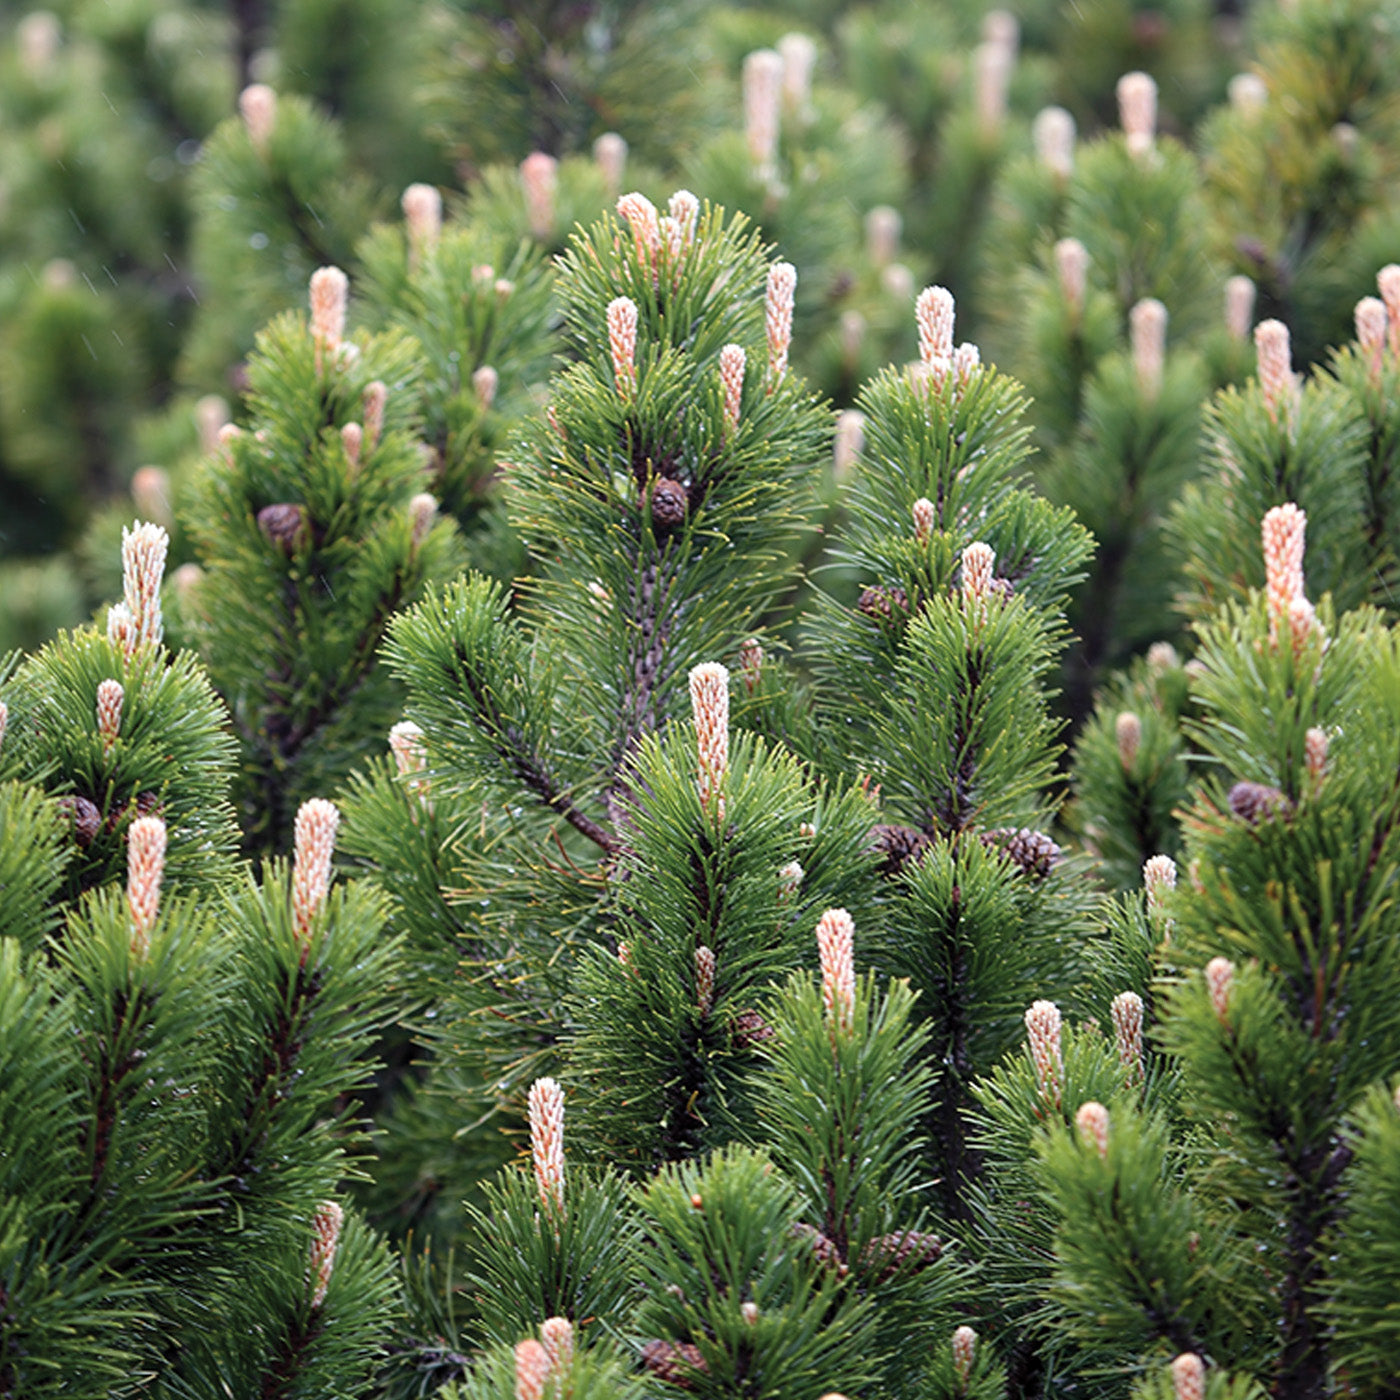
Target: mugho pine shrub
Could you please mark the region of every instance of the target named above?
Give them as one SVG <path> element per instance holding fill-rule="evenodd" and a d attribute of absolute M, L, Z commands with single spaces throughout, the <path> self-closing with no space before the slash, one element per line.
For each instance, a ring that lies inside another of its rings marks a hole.
<path fill-rule="evenodd" d="M 1217 375 L 1204 339 L 1165 352 L 1157 289 L 1179 298 L 1188 341 L 1209 277 L 1129 223 L 1096 222 L 1080 310 L 1108 327 L 1069 393 L 1048 469 L 1021 385 L 954 337 L 954 297 L 930 286 L 905 315 L 918 359 L 867 378 L 838 430 L 793 360 L 801 277 L 746 221 L 681 190 L 661 206 L 635 190 L 568 236 L 553 273 L 563 365 L 530 394 L 550 339 L 522 312 L 511 423 L 482 417 L 497 277 L 543 302 L 544 276 L 512 228 L 449 230 L 422 196 L 365 243 L 367 330 L 347 331 L 343 275 L 315 273 L 312 315 L 275 319 L 248 364 L 249 396 L 177 506 L 202 571 L 170 585 L 171 649 L 158 611 L 167 538 L 150 523 L 128 531 L 122 604 L 6 669 L 0 682 L 0 945 L 6 1206 L 0 1241 L 0 1394 L 75 1395 L 890 1397 L 1381 1397 L 1392 1391 L 1398 1033 L 1392 903 L 1400 673 L 1389 607 L 1391 278 L 1358 316 L 1358 341 L 1300 382 L 1281 325 L 1258 327 L 1258 376 L 1205 402 L 1201 446 L 1181 427 Z M 1117 530 L 1130 634 L 1110 625 L 1101 666 L 1171 634 L 1102 689 L 1079 737 L 1055 715 L 1079 587 L 1104 579 L 1093 533 Z M 1080 211 L 1195 185 L 1182 153 L 1134 126 L 1084 153 Z M 495 475 L 505 514 L 533 563 L 514 581 L 471 570 L 437 489 L 470 528 L 476 487 Z M 1076 463 L 1110 508 L 1090 528 L 1039 489 Z M 1074 314 L 1060 266 L 1038 289 L 1048 316 Z M 799 567 L 834 479 L 813 581 Z"/>

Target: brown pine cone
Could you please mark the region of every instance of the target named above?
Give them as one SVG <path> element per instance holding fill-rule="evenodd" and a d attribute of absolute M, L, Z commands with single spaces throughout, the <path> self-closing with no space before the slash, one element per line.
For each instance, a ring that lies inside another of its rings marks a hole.
<path fill-rule="evenodd" d="M 1291 803 L 1279 789 L 1267 785 L 1249 781 L 1240 781 L 1231 788 L 1228 798 L 1230 810 L 1252 826 L 1275 816 L 1287 816 L 1291 810 Z"/>
<path fill-rule="evenodd" d="M 881 823 L 871 828 L 866 847 L 868 852 L 884 855 L 885 859 L 880 868 L 880 873 L 889 877 L 897 876 L 908 866 L 915 864 L 920 860 L 930 844 L 930 837 L 915 828 L 901 825 Z"/>
<path fill-rule="evenodd" d="M 864 615 L 878 622 L 903 621 L 909 611 L 909 602 L 907 594 L 903 588 L 896 586 L 877 586 L 865 588 L 858 599 L 857 608 Z"/>
<path fill-rule="evenodd" d="M 257 515 L 257 523 L 264 536 L 285 554 L 291 556 L 303 541 L 306 528 L 306 517 L 302 506 L 286 503 L 277 503 L 262 508 Z"/>
<path fill-rule="evenodd" d="M 694 1389 L 696 1374 L 708 1374 L 708 1369 L 699 1348 L 689 1343 L 675 1343 L 654 1339 L 641 1348 L 641 1361 L 646 1368 L 659 1379 L 686 1389 Z"/>
<path fill-rule="evenodd" d="M 87 848 L 98 834 L 102 824 L 101 814 L 96 805 L 88 799 L 80 796 L 66 796 L 58 799 L 58 805 L 73 823 L 75 840 L 80 848 Z"/>
<path fill-rule="evenodd" d="M 747 1010 L 739 1013 L 734 1017 L 731 1027 L 731 1035 L 733 1044 L 736 1049 L 749 1049 L 759 1044 L 772 1040 L 776 1034 L 775 1030 L 757 1011 Z"/>
<path fill-rule="evenodd" d="M 654 528 L 659 531 L 676 528 L 684 522 L 688 509 L 688 493 L 680 482 L 663 477 L 654 484 L 651 494 L 650 507 Z"/>
<path fill-rule="evenodd" d="M 847 1267 L 836 1244 L 826 1235 L 809 1224 L 798 1222 L 792 1226 L 793 1237 L 809 1242 L 814 1253 L 820 1263 L 843 1276 L 847 1271 Z"/>
<path fill-rule="evenodd" d="M 1028 828 L 997 828 L 981 834 L 981 839 L 986 846 L 1004 851 L 1025 874 L 1036 879 L 1044 879 L 1062 857 L 1061 848 L 1047 835 Z"/>
<path fill-rule="evenodd" d="M 940 1238 L 930 1233 L 911 1230 L 887 1234 L 871 1240 L 862 1252 L 861 1263 L 863 1270 L 878 1273 L 878 1281 L 884 1282 L 901 1273 L 917 1273 L 941 1258 L 942 1247 Z"/>
<path fill-rule="evenodd" d="M 155 814 L 159 815 L 161 808 L 158 794 L 151 790 L 144 790 L 138 794 L 134 801 L 111 809 L 104 824 L 108 831 L 115 831 L 126 819 Z"/>

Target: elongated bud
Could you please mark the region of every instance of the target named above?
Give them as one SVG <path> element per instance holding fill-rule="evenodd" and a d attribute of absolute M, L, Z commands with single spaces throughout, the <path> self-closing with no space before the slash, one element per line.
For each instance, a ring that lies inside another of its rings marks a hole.
<path fill-rule="evenodd" d="M 566 1317 L 557 1316 L 547 1319 L 541 1326 L 541 1340 L 548 1356 L 551 1376 L 562 1377 L 572 1365 L 574 1353 L 574 1337 L 572 1323 Z"/>
<path fill-rule="evenodd" d="M 389 743 L 400 776 L 421 772 L 426 766 L 426 750 L 423 740 L 423 730 L 413 721 L 400 721 L 392 726 L 389 732 Z"/>
<path fill-rule="evenodd" d="M 416 553 L 427 537 L 437 517 L 438 505 L 437 500 L 430 493 L 419 493 L 410 499 L 409 510 L 411 524 L 410 547 L 411 551 Z"/>
<path fill-rule="evenodd" d="M 990 41 L 978 44 L 973 53 L 974 101 L 979 130 L 984 138 L 991 139 L 999 134 L 1005 121 L 1009 86 L 1015 62 L 1015 49 L 1002 43 Z"/>
<path fill-rule="evenodd" d="M 406 188 L 400 201 L 405 218 L 411 264 L 417 265 L 436 250 L 442 230 L 442 198 L 436 187 L 422 183 L 415 183 Z"/>
<path fill-rule="evenodd" d="M 1082 313 L 1086 296 L 1089 255 L 1083 243 L 1074 237 L 1058 240 L 1054 249 L 1054 254 L 1060 290 L 1074 320 L 1078 320 Z"/>
<path fill-rule="evenodd" d="M 1316 613 L 1311 603 L 1302 595 L 1293 598 L 1289 606 L 1288 620 L 1292 650 L 1296 656 L 1302 651 L 1309 639 L 1318 628 Z"/>
<path fill-rule="evenodd" d="M 1018 51 L 1020 34 L 1019 21 L 1011 11 L 1003 9 L 993 9 L 983 16 L 981 27 L 981 37 L 984 42 L 991 43 L 1006 48 L 1014 57 Z"/>
<path fill-rule="evenodd" d="M 563 1137 L 565 1104 L 563 1090 L 552 1077 L 535 1080 L 528 1094 L 528 1108 L 533 1168 L 540 1201 L 546 1211 L 562 1216 L 564 1209 L 564 1164 Z"/>
<path fill-rule="evenodd" d="M 882 289 L 892 303 L 903 304 L 913 298 L 915 284 L 913 272 L 904 262 L 892 262 L 882 269 L 880 279 Z"/>
<path fill-rule="evenodd" d="M 1118 714 L 1115 720 L 1115 736 L 1120 762 L 1125 771 L 1131 773 L 1140 746 L 1142 731 L 1141 720 L 1137 714 L 1125 711 Z"/>
<path fill-rule="evenodd" d="M 362 398 L 363 424 L 363 442 L 366 449 L 372 451 L 376 448 L 382 435 L 385 409 L 387 401 L 387 389 L 383 381 L 375 380 L 366 385 Z"/>
<path fill-rule="evenodd" d="M 398 774 L 406 779 L 408 790 L 427 805 L 427 795 L 430 789 L 430 780 L 423 775 L 427 766 L 427 753 L 421 728 L 411 721 L 400 721 L 391 727 L 388 737 L 389 746 L 394 757 Z"/>
<path fill-rule="evenodd" d="M 524 195 L 528 228 L 535 239 L 544 242 L 550 239 L 554 231 L 556 215 L 555 207 L 558 163 L 555 158 L 543 152 L 536 151 L 524 158 L 519 168 Z"/>
<path fill-rule="evenodd" d="M 517 1344 L 515 1348 L 515 1400 L 544 1400 L 551 1367 L 550 1357 L 544 1345 L 533 1339 L 528 1339 Z"/>
<path fill-rule="evenodd" d="M 1161 928 L 1165 937 L 1169 932 L 1171 925 L 1166 913 L 1168 903 L 1177 883 L 1177 867 L 1172 858 L 1164 854 L 1157 854 L 1147 860 L 1143 867 L 1143 876 L 1148 920 L 1154 929 Z"/>
<path fill-rule="evenodd" d="M 1076 125 L 1072 116 L 1066 109 L 1058 106 L 1047 106 L 1038 113 L 1032 124 L 1032 136 L 1037 158 L 1042 167 L 1060 181 L 1067 181 L 1073 173 L 1076 137 Z"/>
<path fill-rule="evenodd" d="M 125 603 L 117 603 L 108 609 L 106 630 L 109 643 L 122 651 L 123 655 L 129 658 L 133 653 L 135 646 L 135 625 L 129 609 Z"/>
<path fill-rule="evenodd" d="M 343 1223 L 343 1209 L 334 1201 L 325 1201 L 318 1206 L 313 1222 L 313 1236 L 309 1253 L 309 1281 L 311 1288 L 311 1304 L 313 1311 L 323 1305 L 332 1275 Z"/>
<path fill-rule="evenodd" d="M 348 279 L 343 271 L 336 267 L 328 266 L 315 270 L 310 280 L 311 327 L 315 352 L 315 366 L 319 374 L 327 363 L 333 365 L 344 333 L 348 292 Z"/>
<path fill-rule="evenodd" d="M 868 258 L 877 267 L 884 267 L 892 262 L 898 255 L 902 231 L 902 218 L 897 209 L 887 205 L 873 207 L 867 214 L 865 220 L 866 249 Z"/>
<path fill-rule="evenodd" d="M 1233 963 L 1225 957 L 1216 957 L 1209 962 L 1205 970 L 1205 979 L 1213 1010 L 1222 1025 L 1227 1025 L 1230 995 L 1235 971 Z"/>
<path fill-rule="evenodd" d="M 620 297 L 613 300 L 607 308 L 607 323 L 615 382 L 619 396 L 628 397 L 636 383 L 635 359 L 638 313 L 636 305 L 630 298 Z"/>
<path fill-rule="evenodd" d="M 364 436 L 363 425 L 352 422 L 344 425 L 341 430 L 341 439 L 348 465 L 352 473 L 358 469 L 361 459 Z"/>
<path fill-rule="evenodd" d="M 1227 280 L 1225 290 L 1225 311 L 1224 316 L 1227 333 L 1233 340 L 1243 343 L 1248 340 L 1252 324 L 1256 297 L 1255 283 L 1248 276 L 1236 275 Z"/>
<path fill-rule="evenodd" d="M 1388 334 L 1388 347 L 1392 356 L 1400 355 L 1400 264 L 1391 263 L 1381 268 L 1377 275 L 1377 285 L 1387 312 Z"/>
<path fill-rule="evenodd" d="M 114 747 L 120 731 L 125 690 L 117 680 L 109 679 L 101 682 L 98 687 L 96 701 L 96 716 L 98 732 L 102 742 L 104 756 L 109 756 Z"/>
<path fill-rule="evenodd" d="M 616 132 L 606 132 L 599 136 L 592 145 L 595 162 L 603 178 L 608 195 L 615 198 L 621 189 L 628 153 L 628 142 Z"/>
<path fill-rule="evenodd" d="M 790 897 L 800 888 L 805 872 L 799 861 L 793 860 L 781 867 L 778 872 L 779 892 L 780 898 Z"/>
<path fill-rule="evenodd" d="M 472 383 L 483 410 L 489 410 L 493 404 L 499 387 L 499 375 L 495 368 L 489 365 L 482 365 L 472 375 Z"/>
<path fill-rule="evenodd" d="M 708 946 L 702 946 L 696 950 L 694 958 L 695 964 L 697 992 L 697 1005 L 702 1017 L 708 1017 L 713 1007 L 714 1001 L 716 966 L 716 955 Z"/>
<path fill-rule="evenodd" d="M 702 663 L 688 673 L 693 717 L 697 739 L 697 784 L 702 808 L 713 811 L 721 821 L 724 814 L 723 790 L 728 774 L 729 714 L 728 669 L 718 663 Z"/>
<path fill-rule="evenodd" d="M 700 208 L 700 202 L 697 196 L 687 189 L 681 189 L 672 194 L 668 202 L 668 211 L 678 231 L 683 246 L 688 247 L 693 243 L 697 230 Z"/>
<path fill-rule="evenodd" d="M 916 320 L 918 328 L 921 361 L 932 369 L 936 366 L 945 366 L 952 360 L 955 308 L 953 295 L 944 287 L 930 286 L 921 292 L 916 302 Z"/>
<path fill-rule="evenodd" d="M 1130 72 L 1119 79 L 1116 90 L 1121 122 L 1129 154 L 1140 160 L 1151 153 L 1154 148 L 1157 107 L 1157 84 L 1148 74 L 1141 72 Z"/>
<path fill-rule="evenodd" d="M 765 319 L 769 360 L 769 374 L 773 383 L 780 382 L 787 368 L 792 331 L 792 323 L 797 275 L 792 263 L 777 262 L 769 269 L 765 305 Z"/>
<path fill-rule="evenodd" d="M 239 95 L 238 104 L 245 129 L 252 145 L 259 155 L 266 156 L 276 122 L 277 110 L 277 96 L 271 87 L 259 83 L 246 86 Z"/>
<path fill-rule="evenodd" d="M 1146 298 L 1135 304 L 1130 312 L 1130 336 L 1135 374 L 1140 392 L 1146 401 L 1153 402 L 1160 392 L 1164 368 L 1167 309 L 1158 299 Z"/>
<path fill-rule="evenodd" d="M 1370 381 L 1374 384 L 1379 382 L 1387 338 L 1388 314 L 1384 303 L 1376 297 L 1365 297 L 1358 302 L 1355 309 L 1355 326 L 1360 351 L 1367 365 Z"/>
<path fill-rule="evenodd" d="M 1279 623 L 1289 618 L 1293 602 L 1304 595 L 1304 578 L 1303 565 L 1305 549 L 1306 515 L 1295 503 L 1289 502 L 1269 510 L 1264 516 L 1261 528 L 1262 544 L 1266 573 L 1266 588 L 1272 633 L 1276 635 Z"/>
<path fill-rule="evenodd" d="M 1255 327 L 1254 335 L 1257 357 L 1258 380 L 1266 408 L 1272 421 L 1278 423 L 1281 414 L 1286 421 L 1298 396 L 1298 384 L 1291 367 L 1291 353 L 1289 332 L 1286 326 L 1278 320 L 1266 320 Z"/>
<path fill-rule="evenodd" d="M 773 173 L 778 141 L 783 73 L 783 61 L 779 53 L 770 49 L 760 49 L 749 54 L 744 61 L 742 75 L 743 100 L 746 138 L 750 157 L 762 178 L 770 178 Z"/>
<path fill-rule="evenodd" d="M 953 357 L 953 373 L 956 384 L 960 390 L 965 390 L 981 367 L 980 350 L 974 343 L 965 342 L 958 345 Z"/>
<path fill-rule="evenodd" d="M 167 472 L 157 466 L 143 466 L 134 473 L 131 482 L 131 495 L 138 514 L 168 529 L 173 523 L 170 501 L 171 478 Z"/>
<path fill-rule="evenodd" d="M 760 679 L 764 658 L 764 651 L 758 639 L 750 637 L 741 645 L 739 658 L 741 674 L 747 691 L 751 693 L 756 687 Z"/>
<path fill-rule="evenodd" d="M 28 76 L 37 80 L 47 78 L 52 70 L 62 43 L 62 26 L 57 16 L 47 10 L 38 10 L 25 15 L 15 27 L 15 39 L 22 67 Z"/>
<path fill-rule="evenodd" d="M 850 1035 L 854 1030 L 855 978 L 853 955 L 854 923 L 845 909 L 828 909 L 819 920 L 816 930 L 822 977 L 822 991 L 824 1008 L 835 1035 Z"/>
<path fill-rule="evenodd" d="M 132 929 L 131 951 L 138 960 L 144 959 L 149 949 L 149 938 L 158 914 L 167 842 L 167 833 L 164 821 L 156 816 L 142 816 L 132 822 L 127 835 L 128 857 L 127 901 Z"/>
<path fill-rule="evenodd" d="M 139 523 L 130 529 L 123 527 L 122 538 L 123 582 L 123 601 L 130 619 L 131 631 L 127 655 L 142 647 L 159 645 L 164 640 L 160 593 L 169 541 L 166 531 L 156 524 Z"/>
<path fill-rule="evenodd" d="M 1235 74 L 1227 83 L 1227 94 L 1230 105 L 1236 111 L 1246 115 L 1252 115 L 1262 110 L 1267 103 L 1268 95 L 1267 85 L 1259 75 L 1249 72 Z"/>
<path fill-rule="evenodd" d="M 1027 1030 L 1029 1050 L 1035 1067 L 1040 1094 L 1047 1104 L 1058 1108 L 1061 1102 L 1063 1075 L 1061 1040 L 1062 1019 L 1056 1003 L 1046 1000 L 1036 1000 L 1027 1011 L 1024 1018 Z"/>
<path fill-rule="evenodd" d="M 1129 1085 L 1141 1082 L 1143 1075 L 1143 1021 L 1144 1005 L 1141 997 L 1136 992 L 1126 991 L 1115 996 L 1111 1005 L 1111 1012 L 1120 1063 L 1126 1072 L 1126 1078 Z"/>
<path fill-rule="evenodd" d="M 217 436 L 219 450 L 226 463 L 232 465 L 235 459 L 234 445 L 243 438 L 243 430 L 231 422 L 226 422 L 218 429 Z"/>
<path fill-rule="evenodd" d="M 662 242 L 658 213 L 651 201 L 637 191 L 622 195 L 618 200 L 616 207 L 618 215 L 625 220 L 631 231 L 639 260 L 643 265 L 654 266 L 659 256 Z"/>
<path fill-rule="evenodd" d="M 741 1304 L 741 1314 L 746 1324 L 752 1327 L 757 1324 L 760 1314 L 759 1306 L 751 1300 Z"/>
<path fill-rule="evenodd" d="M 1205 1390 L 1204 1366 L 1200 1357 L 1194 1353 L 1184 1353 L 1177 1356 L 1170 1365 L 1174 1391 L 1174 1400 L 1204 1400 Z"/>
<path fill-rule="evenodd" d="M 1325 775 L 1329 743 L 1326 731 L 1319 727 L 1310 727 L 1306 732 L 1304 740 L 1306 768 L 1314 783 L 1320 783 Z"/>
<path fill-rule="evenodd" d="M 961 562 L 961 588 L 965 606 L 983 606 L 991 592 L 995 559 L 994 551 L 984 542 L 973 542 L 962 551 Z"/>
<path fill-rule="evenodd" d="M 955 1374 L 960 1386 L 965 1386 L 971 1374 L 975 1360 L 978 1335 L 972 1327 L 962 1324 L 954 1331 L 951 1343 Z"/>
<path fill-rule="evenodd" d="M 931 539 L 937 524 L 937 509 L 933 501 L 925 497 L 920 497 L 913 503 L 912 514 L 916 539 L 922 544 L 927 544 Z"/>
<path fill-rule="evenodd" d="M 739 425 L 746 361 L 746 356 L 742 347 L 734 343 L 729 343 L 722 348 L 719 358 L 719 372 L 723 396 L 722 412 L 727 436 L 732 436 Z"/>
<path fill-rule="evenodd" d="M 782 103 L 786 111 L 801 119 L 810 105 L 812 77 L 817 57 L 817 45 L 807 34 L 794 32 L 784 35 L 778 42 L 777 48 L 782 62 Z"/>
<path fill-rule="evenodd" d="M 195 404 L 194 415 L 201 453 L 208 455 L 218 451 L 220 446 L 219 431 L 229 418 L 229 408 L 227 402 L 219 395 L 209 394 L 201 397 Z"/>
<path fill-rule="evenodd" d="M 305 950 L 313 923 L 326 899 L 331 879 L 333 854 L 340 815 L 333 803 L 317 797 L 304 803 L 299 808 L 295 823 L 292 899 L 292 910 L 299 941 Z"/>
<path fill-rule="evenodd" d="M 838 483 L 845 481 L 855 468 L 865 444 L 865 415 L 857 410 L 844 410 L 838 417 L 834 439 L 833 460 L 833 474 Z"/>
<path fill-rule="evenodd" d="M 865 316 L 859 311 L 853 308 L 842 312 L 839 323 L 843 359 L 846 365 L 854 369 L 858 364 L 865 339 L 867 324 Z"/>
<path fill-rule="evenodd" d="M 1102 1161 L 1107 1159 L 1109 1132 L 1109 1116 L 1105 1106 L 1095 1101 L 1088 1101 L 1081 1106 L 1076 1115 L 1076 1126 L 1081 1139 L 1086 1145 L 1094 1147 Z"/>

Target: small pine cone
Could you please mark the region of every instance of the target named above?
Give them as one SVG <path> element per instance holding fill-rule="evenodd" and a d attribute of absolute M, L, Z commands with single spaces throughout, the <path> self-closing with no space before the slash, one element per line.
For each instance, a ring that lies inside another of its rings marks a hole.
<path fill-rule="evenodd" d="M 656 482 L 651 492 L 650 507 L 653 524 L 658 532 L 678 527 L 684 522 L 688 509 L 688 493 L 680 482 L 664 477 Z"/>
<path fill-rule="evenodd" d="M 641 1361 L 648 1371 L 658 1379 L 685 1389 L 694 1389 L 696 1374 L 707 1374 L 708 1369 L 698 1348 L 691 1343 L 675 1343 L 654 1339 L 642 1346 Z"/>
<path fill-rule="evenodd" d="M 908 1230 L 884 1235 L 871 1240 L 862 1253 L 861 1264 L 866 1271 L 878 1273 L 878 1281 L 885 1282 L 897 1275 L 917 1273 L 928 1267 L 941 1257 L 942 1249 L 941 1239 L 932 1233 Z"/>
<path fill-rule="evenodd" d="M 835 1242 L 811 1225 L 799 1222 L 792 1227 L 793 1237 L 809 1242 L 816 1257 L 821 1264 L 843 1275 L 847 1272 L 847 1267 Z"/>
<path fill-rule="evenodd" d="M 1061 848 L 1047 835 L 1028 828 L 1015 829 L 999 828 L 981 834 L 981 838 L 986 846 L 1002 850 L 1028 876 L 1038 879 L 1045 878 L 1062 857 Z"/>
<path fill-rule="evenodd" d="M 749 1049 L 775 1038 L 776 1030 L 757 1011 L 747 1010 L 737 1014 L 732 1022 L 731 1031 L 732 1043 L 736 1049 Z"/>
<path fill-rule="evenodd" d="M 144 816 L 162 814 L 162 808 L 158 794 L 150 789 L 138 793 L 134 801 L 111 807 L 104 824 L 105 831 L 114 832 L 126 821 Z"/>
<path fill-rule="evenodd" d="M 306 528 L 306 517 L 303 507 L 288 503 L 277 503 L 265 507 L 257 513 L 257 524 L 264 536 L 286 555 L 292 556 L 303 541 Z"/>
<path fill-rule="evenodd" d="M 1261 821 L 1290 814 L 1291 806 L 1286 796 L 1279 790 L 1271 786 L 1250 781 L 1240 781 L 1231 788 L 1228 799 L 1230 808 L 1233 813 L 1251 825 L 1256 825 Z"/>
<path fill-rule="evenodd" d="M 100 812 L 96 805 L 88 799 L 80 796 L 68 796 L 58 799 L 58 805 L 73 822 L 74 834 L 78 847 L 87 848 L 97 835 L 103 823 Z"/>
<path fill-rule="evenodd" d="M 909 600 L 905 590 L 897 586 L 872 586 L 862 592 L 856 605 L 860 612 L 876 621 L 890 622 L 900 620 L 909 613 Z"/>
<path fill-rule="evenodd" d="M 889 877 L 897 876 L 908 866 L 919 861 L 929 846 L 930 838 L 925 834 L 912 827 L 893 824 L 877 824 L 870 831 L 866 849 L 872 853 L 883 854 L 885 858 L 879 873 Z"/>

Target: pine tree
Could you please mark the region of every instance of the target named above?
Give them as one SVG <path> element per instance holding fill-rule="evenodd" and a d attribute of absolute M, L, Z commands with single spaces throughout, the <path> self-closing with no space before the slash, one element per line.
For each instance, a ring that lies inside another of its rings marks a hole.
<path fill-rule="evenodd" d="M 237 798 L 250 847 L 285 851 L 298 803 L 342 780 L 371 737 L 382 732 L 397 703 L 394 688 L 375 655 L 392 617 L 430 580 L 450 574 L 459 561 L 456 531 L 424 489 L 428 476 L 416 436 L 419 425 L 417 397 L 404 391 L 418 368 L 413 342 L 399 335 L 346 337 L 347 278 L 333 266 L 312 275 L 310 321 L 287 314 L 265 330 L 249 369 L 249 427 L 225 429 L 219 453 L 206 461 L 186 518 L 202 569 L 181 591 L 181 618 L 231 711 L 243 758 Z"/>
<path fill-rule="evenodd" d="M 1334 1370 L 1347 1375 L 1356 1336 L 1334 1338 L 1338 1250 L 1375 1248 L 1363 1215 L 1348 1213 L 1349 1175 L 1359 1145 L 1351 1115 L 1374 1110 L 1397 1063 L 1390 1004 L 1394 959 L 1385 914 L 1394 823 L 1390 793 L 1394 640 L 1377 615 L 1366 607 L 1338 616 L 1326 596 L 1315 609 L 1304 594 L 1304 515 L 1288 502 L 1263 517 L 1265 585 L 1198 624 L 1202 667 L 1192 684 L 1203 715 L 1190 731 L 1219 774 L 1195 788 L 1184 832 L 1190 882 L 1166 894 L 1156 958 L 1155 1037 L 1174 1065 L 1180 1104 L 1168 1115 L 1132 1095 L 1101 1108 L 1093 1134 L 1053 1131 L 1040 1140 L 1041 1183 L 1056 1213 L 1057 1303 L 1068 1327 L 1139 1364 L 1160 1347 L 1196 1353 L 1282 1397 L 1327 1394 Z"/>
<path fill-rule="evenodd" d="M 246 1393 L 322 1395 L 369 1382 L 396 1297 L 385 1249 L 333 1203 L 353 1136 L 343 1098 L 362 1080 L 367 1043 L 394 1003 L 388 980 L 396 945 L 380 937 L 383 897 L 365 885 L 329 892 L 337 809 L 320 799 L 301 808 L 295 862 L 268 867 L 258 885 L 233 863 L 232 752 L 209 681 L 189 654 L 172 659 L 163 648 L 160 592 L 165 536 L 145 524 L 127 537 L 125 601 L 113 608 L 106 638 L 90 628 L 63 635 L 6 677 L 0 707 L 0 864 L 7 886 L 0 950 L 7 1102 L 1 1122 L 7 1212 L 0 1267 L 0 1392 L 16 1396 L 202 1395 L 234 1378 Z"/>

